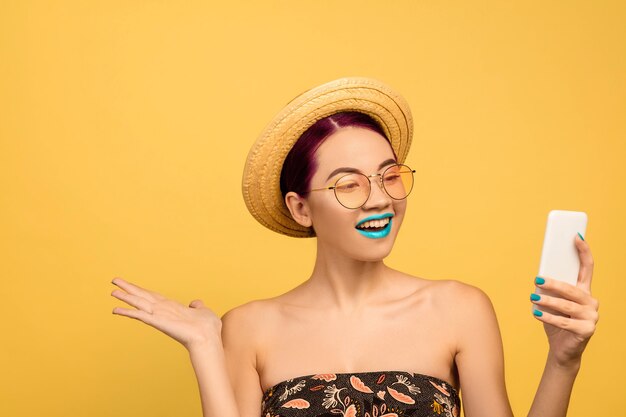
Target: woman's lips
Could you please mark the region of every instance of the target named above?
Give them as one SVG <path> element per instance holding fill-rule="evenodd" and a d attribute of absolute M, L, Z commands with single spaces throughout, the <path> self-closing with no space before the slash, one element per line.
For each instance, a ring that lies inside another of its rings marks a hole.
<path fill-rule="evenodd" d="M 362 229 L 357 227 L 356 230 L 362 235 L 368 238 L 377 239 L 386 237 L 390 233 L 392 226 L 392 219 L 389 217 L 388 223 L 381 229 L 373 230 Z"/>

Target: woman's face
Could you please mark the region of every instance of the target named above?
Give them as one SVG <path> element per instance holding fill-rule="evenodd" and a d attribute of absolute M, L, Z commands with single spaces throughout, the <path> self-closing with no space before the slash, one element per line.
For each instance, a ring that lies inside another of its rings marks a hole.
<path fill-rule="evenodd" d="M 406 208 L 406 200 L 393 200 L 380 186 L 379 177 L 371 177 L 371 194 L 364 205 L 357 209 L 350 209 L 343 206 L 338 202 L 332 190 L 312 191 L 306 199 L 310 215 L 318 240 L 318 246 L 342 253 L 349 257 L 364 261 L 377 261 L 386 257 L 390 252 L 402 222 Z M 358 127 L 346 127 L 339 130 L 327 138 L 315 153 L 318 167 L 311 181 L 311 189 L 333 186 L 337 179 L 353 170 L 367 175 L 382 174 L 384 170 L 395 163 L 395 158 L 389 142 L 381 135 L 371 130 Z M 387 221 L 386 216 L 391 223 L 390 231 L 372 232 L 363 226 L 383 226 Z M 372 216 L 382 218 L 376 223 L 364 224 L 363 220 Z"/>

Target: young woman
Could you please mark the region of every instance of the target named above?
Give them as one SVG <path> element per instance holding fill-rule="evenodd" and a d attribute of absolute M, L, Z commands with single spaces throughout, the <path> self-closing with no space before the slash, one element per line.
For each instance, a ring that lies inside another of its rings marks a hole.
<path fill-rule="evenodd" d="M 362 78 L 344 78 L 315 88 L 294 99 L 269 125 L 251 149 L 243 176 L 244 199 L 252 215 L 270 230 L 296 237 L 317 237 L 317 259 L 310 277 L 296 288 L 274 298 L 249 302 L 226 313 L 221 319 L 197 299 L 186 306 L 116 277 L 112 282 L 119 287 L 111 295 L 135 308 L 115 308 L 113 313 L 141 320 L 181 342 L 188 350 L 198 380 L 204 417 L 252 417 L 341 415 L 345 417 L 460 416 L 460 391 L 466 416 L 512 416 L 504 381 L 503 349 L 496 317 L 488 296 L 478 288 L 452 280 L 433 280 L 410 276 L 385 265 L 383 259 L 390 253 L 407 209 L 407 197 L 412 190 L 414 170 L 403 164 L 411 142 L 412 122 L 409 106 L 397 93 L 378 81 Z M 543 323 L 550 345 L 544 373 L 528 415 L 546 417 L 565 416 L 583 351 L 598 322 L 598 302 L 590 294 L 593 262 L 589 246 L 579 237 L 574 237 L 581 264 L 577 286 L 538 276 L 533 284 L 560 296 L 531 297 L 531 303 L 562 314 L 535 311 L 533 317 Z"/>

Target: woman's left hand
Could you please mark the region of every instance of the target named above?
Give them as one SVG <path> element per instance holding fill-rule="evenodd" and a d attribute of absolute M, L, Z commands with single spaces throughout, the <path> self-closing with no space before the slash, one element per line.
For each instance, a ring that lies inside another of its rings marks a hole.
<path fill-rule="evenodd" d="M 533 316 L 544 323 L 544 329 L 548 337 L 550 348 L 550 354 L 557 364 L 564 367 L 580 365 L 582 354 L 589 340 L 594 333 L 599 316 L 598 311 L 599 301 L 591 296 L 591 286 L 594 263 L 590 249 L 588 244 L 577 235 L 575 241 L 580 261 L 580 267 L 576 286 L 546 277 L 537 277 L 545 279 L 545 283 L 540 284 L 540 279 L 535 281 L 536 286 L 549 291 L 559 297 L 540 294 L 541 299 L 537 301 L 531 300 L 534 304 L 565 314 L 562 316 L 544 311 L 542 316 Z"/>

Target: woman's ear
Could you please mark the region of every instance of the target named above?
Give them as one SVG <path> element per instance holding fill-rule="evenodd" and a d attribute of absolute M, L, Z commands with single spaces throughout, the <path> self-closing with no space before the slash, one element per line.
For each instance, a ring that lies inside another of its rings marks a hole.
<path fill-rule="evenodd" d="M 290 212 L 292 217 L 297 223 L 305 227 L 312 227 L 312 222 L 309 210 L 309 207 L 305 199 L 296 193 L 294 192 L 288 192 L 285 196 L 285 201 L 286 205 Z"/>

